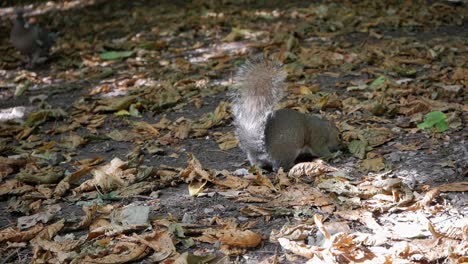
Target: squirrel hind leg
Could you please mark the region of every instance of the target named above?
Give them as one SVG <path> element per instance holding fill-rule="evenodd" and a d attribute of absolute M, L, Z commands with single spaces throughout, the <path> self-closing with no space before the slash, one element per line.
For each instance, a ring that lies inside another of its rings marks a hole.
<path fill-rule="evenodd" d="M 320 157 L 310 152 L 302 152 L 304 153 L 300 153 L 296 158 L 294 162 L 295 164 L 300 163 L 306 162 L 310 162 Z"/>
<path fill-rule="evenodd" d="M 273 169 L 273 166 L 268 157 L 267 154 L 254 153 L 250 151 L 248 151 L 247 154 L 248 159 L 250 163 L 252 166 L 255 165 L 265 170 L 270 171 Z"/>
<path fill-rule="evenodd" d="M 281 151 L 271 151 L 270 154 L 272 163 L 273 171 L 277 171 L 281 166 L 285 172 L 289 171 L 296 163 L 297 158 L 300 156 L 295 149 L 291 148 L 289 149 L 284 149 Z"/>
<path fill-rule="evenodd" d="M 314 160 L 323 156 L 327 156 L 332 154 L 327 150 L 329 149 L 325 149 L 319 153 L 316 153 L 312 151 L 308 150 L 304 150 L 299 153 L 289 153 L 289 155 L 287 155 L 283 154 L 282 159 L 278 159 L 279 162 L 273 162 L 273 167 L 275 171 L 281 167 L 286 171 L 287 171 L 295 165 L 299 163 L 308 162 L 310 162 Z"/>

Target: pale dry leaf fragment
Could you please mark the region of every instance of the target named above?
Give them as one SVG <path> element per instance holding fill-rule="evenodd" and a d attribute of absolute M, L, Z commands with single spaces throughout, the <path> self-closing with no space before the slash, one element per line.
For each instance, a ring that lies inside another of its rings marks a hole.
<path fill-rule="evenodd" d="M 435 238 L 443 238 L 453 240 L 458 240 L 462 242 L 466 241 L 466 240 L 468 236 L 467 230 L 468 232 L 468 223 L 467 219 L 461 219 L 459 220 L 454 222 L 449 225 L 442 226 L 439 230 L 437 230 L 433 223 L 429 220 L 427 221 L 428 227 L 428 229 Z M 468 252 L 468 247 L 466 249 Z"/>
<path fill-rule="evenodd" d="M 403 151 L 416 151 L 421 148 L 421 142 L 416 141 L 408 144 L 405 144 L 397 143 L 392 146 L 396 147 L 398 150 Z"/>
<path fill-rule="evenodd" d="M 52 187 L 54 187 L 54 185 L 43 184 L 41 185 L 36 186 L 36 191 L 42 195 L 47 199 L 48 199 L 52 198 L 53 192 Z"/>
<path fill-rule="evenodd" d="M 326 164 L 323 160 L 319 159 L 318 159 L 311 162 L 307 162 L 299 163 L 292 167 L 288 174 L 289 177 L 298 177 L 307 176 L 313 178 L 328 172 L 334 172 L 339 170 L 335 168 Z"/>
<path fill-rule="evenodd" d="M 323 216 L 321 215 L 315 214 L 313 218 L 314 218 L 314 222 L 316 225 L 318 229 L 324 236 L 326 240 L 330 240 L 330 236 L 331 237 L 329 233 L 325 227 L 323 223 Z"/>
<path fill-rule="evenodd" d="M 258 170 L 256 173 L 255 179 L 255 183 L 261 186 L 265 186 L 266 187 L 272 191 L 278 191 L 274 186 L 268 177 L 267 177 L 261 173 L 262 172 Z"/>
<path fill-rule="evenodd" d="M 192 126 L 191 122 L 187 121 L 183 121 L 185 122 L 181 122 L 178 126 L 173 129 L 175 137 L 181 139 L 186 139 L 189 135 L 190 132 L 192 128 Z"/>
<path fill-rule="evenodd" d="M 465 81 L 465 84 L 468 83 L 468 68 L 463 68 L 459 67 L 455 69 L 452 76 L 452 79 L 458 81 Z"/>
<path fill-rule="evenodd" d="M 268 216 L 277 215 L 275 216 L 282 215 L 290 215 L 292 214 L 292 210 L 278 207 L 270 208 L 263 207 L 259 206 L 249 205 L 248 206 L 241 208 L 240 211 L 243 214 L 249 216 Z"/>
<path fill-rule="evenodd" d="M 430 234 L 427 228 L 429 221 L 425 216 L 418 212 L 415 214 L 410 214 L 403 220 L 395 221 L 391 226 L 386 228 L 387 231 L 391 232 L 392 238 L 397 239 L 412 239 L 410 238 L 416 239 L 416 238 L 429 236 Z"/>
<path fill-rule="evenodd" d="M 89 141 L 88 140 L 76 134 L 70 134 L 69 136 L 65 138 L 63 142 L 61 142 L 61 144 L 62 146 L 72 150 L 74 150 L 80 146 L 85 144 Z"/>
<path fill-rule="evenodd" d="M 101 223 L 101 226 L 97 227 L 93 229 L 88 233 L 88 240 L 103 235 L 110 237 L 117 236 L 125 233 L 129 233 L 139 231 L 148 228 L 148 224 L 128 225 L 124 226 L 107 223 Z M 93 226 L 89 227 L 93 228 Z"/>
<path fill-rule="evenodd" d="M 146 138 L 155 138 L 159 136 L 160 135 L 157 125 L 153 125 L 143 121 L 136 121 L 131 123 L 132 127 L 133 125 L 134 132 L 141 136 L 142 135 Z"/>
<path fill-rule="evenodd" d="M 98 167 L 92 171 L 93 178 L 83 183 L 78 187 L 74 190 L 80 192 L 93 190 L 95 186 L 99 186 L 104 192 L 108 192 L 119 188 L 127 186 L 133 183 L 136 179 L 136 169 L 125 169 L 127 163 L 123 161 L 118 158 L 114 158 L 111 162 L 103 166 Z"/>
<path fill-rule="evenodd" d="M 359 221 L 360 223 L 373 231 L 373 233 L 383 235 L 390 238 L 390 234 L 377 222 L 372 213 L 365 209 L 361 208 L 362 209 L 350 210 L 345 210 L 337 211 L 335 214 L 340 217 L 347 220 L 354 221 Z"/>
<path fill-rule="evenodd" d="M 32 244 L 35 240 L 43 239 L 44 240 L 50 240 L 63 228 L 65 223 L 65 219 L 62 219 L 53 224 L 47 226 L 36 235 L 36 237 L 32 240 Z"/>
<path fill-rule="evenodd" d="M 59 204 L 55 204 L 47 207 L 42 211 L 33 215 L 20 217 L 18 218 L 17 223 L 18 228 L 24 230 L 36 225 L 37 223 L 41 222 L 45 224 L 49 222 L 55 215 L 55 214 L 61 210 L 61 206 Z"/>
<path fill-rule="evenodd" d="M 10 158 L 0 157 L 0 181 L 7 176 L 25 166 L 27 162 L 26 160 L 22 158 L 14 159 Z"/>
<path fill-rule="evenodd" d="M 70 186 L 70 184 L 76 182 L 92 170 L 92 167 L 84 165 L 81 169 L 80 169 L 67 176 L 59 182 L 55 188 L 54 193 L 56 197 L 61 197 L 69 190 Z"/>
<path fill-rule="evenodd" d="M 371 128 L 367 128 L 367 129 L 361 131 L 362 134 L 367 141 L 370 147 L 375 147 L 379 146 L 395 138 L 395 134 L 393 133 L 391 129 L 384 127 L 375 127 Z"/>
<path fill-rule="evenodd" d="M 94 258 L 87 256 L 84 258 L 82 263 L 87 264 L 112 264 L 132 262 L 139 260 L 145 257 L 149 252 L 147 249 L 148 247 L 147 245 L 143 244 L 128 242 L 121 242 L 116 244 L 114 248 L 118 248 L 120 254 L 110 254 L 106 256 L 98 258 Z"/>
<path fill-rule="evenodd" d="M 277 184 L 277 188 L 279 189 L 284 186 L 288 186 L 292 185 L 291 181 L 289 177 L 288 178 L 285 172 L 284 172 L 282 168 L 280 168 L 277 173 L 276 176 L 278 182 Z"/>
<path fill-rule="evenodd" d="M 359 162 L 359 165 L 363 171 L 369 171 L 376 172 L 380 171 L 384 169 L 386 165 L 383 157 L 379 157 L 375 158 L 372 158 L 363 160 Z"/>
<path fill-rule="evenodd" d="M 83 208 L 82 208 L 85 213 L 85 215 L 80 222 L 70 228 L 70 230 L 76 230 L 85 228 L 89 226 L 90 226 L 96 215 L 98 210 L 98 206 L 95 204 L 91 206 L 83 206 Z"/>
<path fill-rule="evenodd" d="M 135 225 L 143 225 L 148 224 L 149 215 L 150 209 L 148 206 L 129 205 L 122 208 L 117 209 L 112 211 L 111 216 L 111 223 L 124 226 Z"/>
<path fill-rule="evenodd" d="M 96 184 L 102 188 L 106 191 L 110 191 L 117 187 L 127 186 L 131 183 L 133 183 L 135 179 L 135 175 L 132 174 L 131 171 L 124 170 L 127 164 L 127 163 L 123 161 L 118 158 L 114 158 L 108 165 L 102 166 L 97 169 L 93 170 L 94 177 Z"/>
<path fill-rule="evenodd" d="M 105 135 L 109 138 L 115 141 L 122 142 L 130 142 L 134 141 L 140 137 L 140 134 L 137 134 L 136 132 L 124 130 L 113 130 L 108 133 Z"/>
<path fill-rule="evenodd" d="M 177 252 L 175 247 L 174 242 L 169 232 L 165 231 L 155 231 L 147 235 L 142 236 L 134 234 L 133 237 L 139 242 L 146 245 L 154 250 L 155 253 L 150 257 L 152 261 L 159 262 L 167 258 L 176 254 Z"/>
<path fill-rule="evenodd" d="M 141 181 L 143 182 L 138 182 L 128 186 L 120 189 L 113 192 L 116 196 L 117 197 L 128 198 L 133 197 L 140 194 L 150 192 L 155 189 L 162 184 L 159 182 L 151 181 L 153 182 Z"/>
<path fill-rule="evenodd" d="M 233 132 L 230 132 L 226 133 L 221 133 L 221 136 L 218 138 L 216 140 L 220 149 L 223 150 L 228 150 L 234 148 L 238 145 L 238 141 Z"/>
<path fill-rule="evenodd" d="M 266 186 L 249 186 L 247 187 L 247 191 L 251 196 L 255 197 L 259 197 L 267 199 L 274 199 L 276 196 L 270 188 Z"/>
<path fill-rule="evenodd" d="M 203 190 L 208 181 L 204 179 L 200 180 L 194 180 L 190 182 L 188 186 L 189 194 L 192 196 L 198 196 Z"/>
<path fill-rule="evenodd" d="M 312 205 L 320 207 L 324 206 L 333 205 L 333 201 L 331 197 L 325 194 L 315 187 L 309 185 L 303 184 L 296 184 L 283 189 L 279 193 L 278 197 L 273 201 L 276 205 L 280 205 L 285 207 L 294 206 Z"/>
<path fill-rule="evenodd" d="M 279 238 L 278 241 L 282 248 L 291 252 L 297 255 L 304 257 L 308 259 L 310 259 L 315 256 L 313 255 L 320 254 L 323 250 L 323 248 L 308 245 L 301 242 L 292 241 L 286 238 Z"/>
<path fill-rule="evenodd" d="M 279 258 L 277 254 L 275 254 L 275 255 L 267 257 L 265 257 L 257 263 L 260 264 L 279 264 L 280 262 Z"/>
<path fill-rule="evenodd" d="M 25 183 L 36 184 L 55 184 L 59 182 L 64 176 L 64 170 L 59 167 L 48 166 L 43 168 L 29 168 L 27 167 L 16 174 L 16 179 L 20 181 Z"/>
<path fill-rule="evenodd" d="M 217 125 L 221 124 L 222 121 L 228 119 L 231 115 L 227 112 L 228 104 L 227 102 L 221 101 L 213 113 L 208 114 L 196 122 L 193 126 L 194 129 L 208 129 Z"/>
<path fill-rule="evenodd" d="M 359 239 L 359 237 L 354 234 L 343 233 L 341 232 L 332 236 L 329 241 L 330 243 L 326 252 L 325 257 L 329 259 L 336 259 L 338 263 L 345 261 L 358 262 L 362 262 L 370 260 L 374 260 L 377 256 L 362 245 L 363 243 Z"/>
<path fill-rule="evenodd" d="M 430 204 L 435 198 L 439 196 L 440 192 L 440 189 L 436 187 L 437 188 L 434 188 L 425 193 L 424 197 L 419 201 L 409 207 L 408 210 L 412 210 L 413 211 L 419 209 L 424 208 L 430 205 Z"/>
<path fill-rule="evenodd" d="M 124 97 L 112 98 L 108 98 L 100 99 L 98 102 L 98 106 L 96 106 L 93 110 L 94 113 L 101 112 L 112 112 L 121 110 L 125 110 L 138 98 L 135 96 L 122 96 Z"/>
<path fill-rule="evenodd" d="M 250 185 L 250 181 L 244 178 L 240 177 L 234 176 L 229 172 L 225 170 L 221 171 L 216 174 L 221 174 L 223 177 L 221 179 L 217 177 L 212 180 L 212 183 L 218 186 L 228 188 L 234 190 L 242 190 L 246 188 L 246 187 Z"/>
<path fill-rule="evenodd" d="M 225 255 L 230 256 L 242 256 L 246 254 L 247 250 L 246 248 L 235 247 L 227 245 L 221 245 L 219 252 Z"/>
<path fill-rule="evenodd" d="M 270 241 L 273 242 L 278 242 L 279 237 L 280 238 L 286 238 L 293 241 L 303 241 L 308 238 L 308 237 L 316 227 L 312 225 L 304 224 L 290 225 L 292 224 L 286 224 L 282 226 L 280 230 L 277 230 L 273 229 L 270 234 Z"/>
<path fill-rule="evenodd" d="M 63 252 L 67 252 L 75 250 L 85 242 L 85 237 L 83 237 L 77 240 L 69 239 L 62 241 L 55 241 L 45 240 L 39 239 L 41 240 L 36 240 L 33 245 L 39 247 L 43 250 L 45 250 L 57 253 Z"/>
<path fill-rule="evenodd" d="M 433 225 L 429 220 L 428 223 L 428 229 L 434 237 L 434 238 L 438 239 L 436 238 L 440 238 L 444 236 L 443 235 L 436 231 L 434 226 Z"/>

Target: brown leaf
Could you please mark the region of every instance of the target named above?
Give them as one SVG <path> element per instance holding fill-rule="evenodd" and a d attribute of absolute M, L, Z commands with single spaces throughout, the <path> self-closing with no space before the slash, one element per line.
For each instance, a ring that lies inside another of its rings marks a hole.
<path fill-rule="evenodd" d="M 88 264 L 111 264 L 124 263 L 136 261 L 141 259 L 145 257 L 149 253 L 147 245 L 127 242 L 120 242 L 113 247 L 121 251 L 116 254 L 110 254 L 106 256 L 97 258 L 93 258 L 89 256 L 87 256 L 83 259 L 81 263 Z"/>
<path fill-rule="evenodd" d="M 92 170 L 92 167 L 86 166 L 84 166 L 84 167 L 78 170 L 67 176 L 61 181 L 58 183 L 54 191 L 54 193 L 57 197 L 61 197 L 69 190 L 70 186 L 70 184 L 76 182 Z"/>
<path fill-rule="evenodd" d="M 278 199 L 271 202 L 277 203 L 285 207 L 292 206 L 314 204 L 314 206 L 325 206 L 333 204 L 332 199 L 327 195 L 322 192 L 317 188 L 313 187 L 309 185 L 299 183 L 284 189 L 279 192 Z"/>
<path fill-rule="evenodd" d="M 147 235 L 141 236 L 134 234 L 133 237 L 139 242 L 146 245 L 154 250 L 155 254 L 150 258 L 154 261 L 161 261 L 177 252 L 172 238 L 170 233 L 166 231 L 155 231 Z"/>
<path fill-rule="evenodd" d="M 24 231 L 20 231 L 19 229 L 11 227 L 4 229 L 0 231 L 0 242 L 10 241 L 11 242 L 24 242 L 28 241 L 36 236 L 39 232 L 43 230 L 44 226 L 43 224 L 38 224 L 29 229 Z"/>
<path fill-rule="evenodd" d="M 30 168 L 24 169 L 17 173 L 16 177 L 19 181 L 32 184 L 54 184 L 59 182 L 64 176 L 64 172 L 62 168 L 58 167 L 46 167 L 44 168 Z"/>
<path fill-rule="evenodd" d="M 228 132 L 230 133 L 222 134 L 216 141 L 220 149 L 223 150 L 228 150 L 234 148 L 238 146 L 238 141 L 233 132 Z"/>
<path fill-rule="evenodd" d="M 468 182 L 453 182 L 455 183 L 450 183 L 437 186 L 437 187 L 440 191 L 441 192 L 464 192 L 468 191 Z"/>
<path fill-rule="evenodd" d="M 180 172 L 180 176 L 184 181 L 188 183 L 194 180 L 195 179 L 199 181 L 202 180 L 211 181 L 212 179 L 210 173 L 209 173 L 203 169 L 201 164 L 196 158 L 193 154 L 189 154 L 189 163 L 187 167 L 187 168 Z"/>
<path fill-rule="evenodd" d="M 257 170 L 256 173 L 255 179 L 255 183 L 261 186 L 264 186 L 268 188 L 272 191 L 274 191 L 276 192 L 277 190 L 272 183 L 269 178 L 262 174 L 260 170 Z"/>
<path fill-rule="evenodd" d="M 20 195 L 31 191 L 35 189 L 35 188 L 29 185 L 27 185 L 19 181 L 15 180 L 8 180 L 0 186 L 0 197 L 6 195 Z"/>
<path fill-rule="evenodd" d="M 377 172 L 383 170 L 385 167 L 384 157 L 379 157 L 378 158 L 366 159 L 359 162 L 359 165 L 363 171 L 368 171 Z"/>
<path fill-rule="evenodd" d="M 262 239 L 261 236 L 249 230 L 242 231 L 240 230 L 223 230 L 225 231 L 221 231 L 218 235 L 219 240 L 225 245 L 233 246 L 243 248 L 251 248 L 255 247 L 259 245 Z"/>
<path fill-rule="evenodd" d="M 93 178 L 81 184 L 79 187 L 75 188 L 75 191 L 80 192 L 92 190 L 97 186 L 101 187 L 104 192 L 108 192 L 132 184 L 136 179 L 136 169 L 126 169 L 127 163 L 122 161 L 118 158 L 115 158 L 107 164 L 97 168 L 92 171 Z"/>
<path fill-rule="evenodd" d="M 110 98 L 102 99 L 98 101 L 98 106 L 94 108 L 93 112 L 112 112 L 121 110 L 125 110 L 136 100 L 136 96 L 123 96 L 125 97 L 114 98 Z"/>
<path fill-rule="evenodd" d="M 212 180 L 213 184 L 218 185 L 218 186 L 228 188 L 234 190 L 240 190 L 244 189 L 248 186 L 249 186 L 250 182 L 244 178 L 238 177 L 233 175 L 227 171 L 224 170 L 220 172 L 223 176 L 223 178 L 221 179 L 215 178 Z"/>
<path fill-rule="evenodd" d="M 293 166 L 288 173 L 289 178 L 290 177 L 301 177 L 306 176 L 311 178 L 316 177 L 328 172 L 332 172 L 337 171 L 337 169 L 326 164 L 323 160 L 317 159 L 311 162 L 305 162 L 299 163 L 294 166 Z"/>
<path fill-rule="evenodd" d="M 394 147 L 401 151 L 415 151 L 421 148 L 421 142 L 417 141 L 407 144 L 403 145 L 405 144 L 398 143 L 394 144 Z"/>
<path fill-rule="evenodd" d="M 24 159 L 13 159 L 2 157 L 0 157 L 0 181 L 4 178 L 12 173 L 18 171 L 22 166 L 23 168 L 26 164 L 26 160 Z"/>

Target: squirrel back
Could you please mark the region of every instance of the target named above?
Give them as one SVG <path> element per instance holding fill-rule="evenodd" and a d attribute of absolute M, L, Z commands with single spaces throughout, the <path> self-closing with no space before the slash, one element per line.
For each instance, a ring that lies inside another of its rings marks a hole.
<path fill-rule="evenodd" d="M 233 94 L 232 109 L 237 136 L 241 149 L 246 153 L 251 165 L 257 165 L 263 168 L 277 170 L 280 166 L 287 171 L 297 162 L 318 157 L 330 155 L 332 151 L 337 150 L 340 144 L 338 131 L 332 123 L 318 116 L 305 114 L 289 109 L 273 110 L 283 97 L 285 86 L 284 82 L 286 74 L 279 62 L 271 61 L 258 57 L 240 68 L 235 78 L 236 88 Z"/>

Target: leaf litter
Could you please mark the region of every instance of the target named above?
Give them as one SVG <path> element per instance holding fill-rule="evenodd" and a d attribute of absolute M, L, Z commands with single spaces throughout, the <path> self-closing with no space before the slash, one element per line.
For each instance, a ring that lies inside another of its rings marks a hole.
<path fill-rule="evenodd" d="M 465 263 L 468 258 L 466 200 L 468 166 L 466 144 L 468 56 L 467 5 L 462 1 L 446 1 L 390 3 L 375 1 L 294 3 L 253 3 L 246 1 L 175 3 L 78 1 L 67 3 L 35 3 L 26 7 L 33 18 L 62 32 L 49 62 L 35 70 L 23 70 L 20 58 L 7 41 L 10 25 L 7 20 L 0 21 L 1 33 L 0 49 L 5 56 L 0 59 L 0 106 L 3 114 L 0 125 L 0 238 L 2 263 L 231 263 Z M 249 55 L 260 51 L 278 55 L 288 73 L 288 96 L 280 105 L 303 112 L 320 113 L 335 121 L 347 149 L 327 159 L 298 164 L 288 172 L 267 173 L 255 168 L 248 168 L 233 133 L 228 95 L 232 73 Z M 8 8 L 0 8 L 3 17 L 12 15 Z"/>

